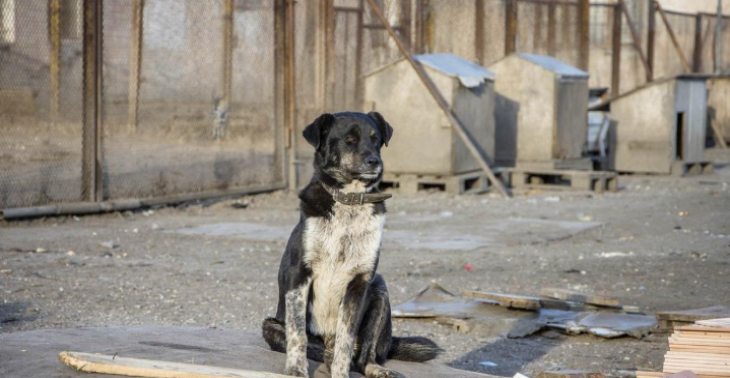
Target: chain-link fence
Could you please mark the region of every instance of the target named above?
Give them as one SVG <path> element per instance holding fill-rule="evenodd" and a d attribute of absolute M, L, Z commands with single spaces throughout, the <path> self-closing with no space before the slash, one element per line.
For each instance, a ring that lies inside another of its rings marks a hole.
<path fill-rule="evenodd" d="M 80 201 L 82 197 L 81 172 L 81 124 L 82 114 L 81 101 L 82 85 L 81 52 L 82 48 L 81 27 L 81 0 L 19 1 L 0 0 L 0 207 L 24 206 L 54 202 Z"/>
<path fill-rule="evenodd" d="M 127 0 L 103 2 L 102 16 L 103 36 L 102 118 L 99 138 L 100 150 L 101 199 L 143 198 L 251 187 L 284 186 L 283 139 L 277 132 L 283 129 L 280 116 L 282 104 L 277 98 L 276 36 L 274 2 L 264 0 Z M 2 27 L 0 47 L 0 208 L 29 206 L 59 202 L 81 201 L 88 197 L 82 192 L 83 66 L 84 44 L 84 0 L 0 0 Z"/>

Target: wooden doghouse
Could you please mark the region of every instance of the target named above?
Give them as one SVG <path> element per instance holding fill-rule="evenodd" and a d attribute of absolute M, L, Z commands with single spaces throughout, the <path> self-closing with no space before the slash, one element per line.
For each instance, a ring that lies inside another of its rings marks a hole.
<path fill-rule="evenodd" d="M 389 146 L 382 151 L 386 172 L 383 182 L 408 191 L 431 188 L 440 188 L 453 193 L 473 192 L 486 190 L 487 179 L 464 144 L 407 60 L 403 59 L 364 75 L 364 107 L 366 111 L 379 111 L 394 128 L 394 136 Z M 450 53 L 440 54 L 417 55 L 413 58 L 420 62 L 455 114 L 490 158 L 494 158 L 494 75 L 484 68 Z"/>
<path fill-rule="evenodd" d="M 681 75 L 657 80 L 612 99 L 610 103 L 610 116 L 615 125 L 615 143 L 612 160 L 614 170 L 621 172 L 631 172 L 673 174 L 697 173 L 713 169 L 704 156 L 707 121 L 707 76 L 693 75 Z"/>
<path fill-rule="evenodd" d="M 510 166 L 514 164 L 517 168 L 540 169 L 572 168 L 588 170 L 592 167 L 589 159 L 585 159 L 583 154 L 586 143 L 587 111 L 589 96 L 588 73 L 549 56 L 517 53 L 510 55 L 487 67 L 499 78 L 495 83 L 496 102 L 495 115 L 497 127 L 496 134 L 496 156 L 498 164 Z"/>

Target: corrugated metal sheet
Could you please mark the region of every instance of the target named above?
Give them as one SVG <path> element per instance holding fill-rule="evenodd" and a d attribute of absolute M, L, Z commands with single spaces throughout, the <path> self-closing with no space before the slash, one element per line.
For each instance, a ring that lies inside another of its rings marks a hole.
<path fill-rule="evenodd" d="M 528 61 L 538 65 L 563 77 L 570 78 L 583 78 L 587 79 L 590 75 L 588 73 L 566 63 L 552 57 L 548 56 L 532 54 L 518 53 L 518 56 Z"/>
<path fill-rule="evenodd" d="M 677 97 L 676 112 L 685 112 L 685 123 L 683 152 L 684 152 L 683 160 L 687 163 L 691 163 L 704 161 L 704 150 L 706 134 L 707 101 L 706 94 L 706 87 L 705 82 L 694 80 L 677 80 Z"/>
<path fill-rule="evenodd" d="M 446 75 L 458 78 L 464 87 L 472 88 L 481 85 L 485 80 L 494 81 L 496 75 L 485 68 L 455 55 L 451 53 L 442 53 L 440 54 L 431 54 L 415 55 L 414 59 L 421 63 Z"/>

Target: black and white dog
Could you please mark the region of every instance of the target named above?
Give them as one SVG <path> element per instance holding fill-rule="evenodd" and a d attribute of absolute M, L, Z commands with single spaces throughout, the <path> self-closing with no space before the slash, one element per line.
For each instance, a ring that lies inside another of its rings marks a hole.
<path fill-rule="evenodd" d="M 372 191 L 382 176 L 383 166 L 380 156 L 381 147 L 387 145 L 394 131 L 378 112 L 364 113 L 345 112 L 334 114 L 323 114 L 303 131 L 304 138 L 316 148 L 313 180 L 299 193 L 301 214 L 300 220 L 291 235 L 281 262 L 278 276 L 279 296 L 276 316 L 263 322 L 263 336 L 272 349 L 287 354 L 285 374 L 302 377 L 308 376 L 307 357 L 328 364 L 333 378 L 347 378 L 351 368 L 371 378 L 403 377 L 398 373 L 382 366 L 387 359 L 425 361 L 435 358 L 441 349 L 431 340 L 417 337 L 405 338 L 392 337 L 390 302 L 384 279 L 376 273 L 386 210 L 384 202 L 390 195 Z"/>

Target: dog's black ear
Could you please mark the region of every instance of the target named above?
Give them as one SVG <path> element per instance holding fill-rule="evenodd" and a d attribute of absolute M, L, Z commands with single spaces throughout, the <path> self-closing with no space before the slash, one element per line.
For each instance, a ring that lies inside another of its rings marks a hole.
<path fill-rule="evenodd" d="M 387 148 L 388 143 L 392 136 L 393 132 L 393 128 L 386 122 L 381 114 L 377 112 L 373 111 L 368 113 L 368 114 L 375 122 L 383 138 L 383 143 Z"/>
<path fill-rule="evenodd" d="M 335 120 L 335 118 L 332 114 L 324 113 L 314 120 L 311 124 L 307 126 L 303 132 L 304 137 L 315 149 L 319 149 L 320 145 L 322 141 L 323 137 Z"/>

